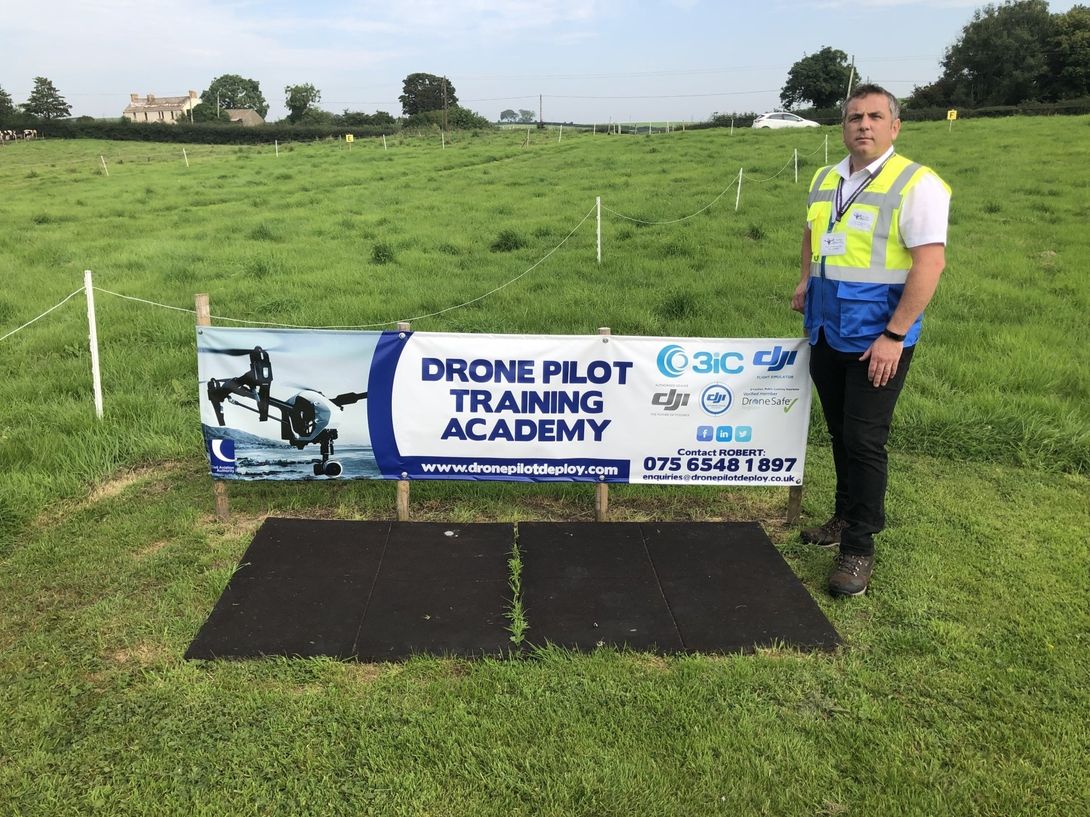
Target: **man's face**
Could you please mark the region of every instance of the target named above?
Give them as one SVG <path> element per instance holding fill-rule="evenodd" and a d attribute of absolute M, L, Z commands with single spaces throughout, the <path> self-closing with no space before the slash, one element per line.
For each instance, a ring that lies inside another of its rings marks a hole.
<path fill-rule="evenodd" d="M 849 101 L 843 124 L 843 141 L 853 158 L 853 168 L 857 170 L 876 159 L 887 151 L 899 133 L 900 120 L 892 118 L 888 100 L 883 94 L 872 94 Z"/>

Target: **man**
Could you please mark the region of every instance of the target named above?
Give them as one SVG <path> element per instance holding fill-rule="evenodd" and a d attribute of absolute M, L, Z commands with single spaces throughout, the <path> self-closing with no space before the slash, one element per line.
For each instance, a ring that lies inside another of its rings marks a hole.
<path fill-rule="evenodd" d="M 893 145 L 901 126 L 897 99 L 879 85 L 858 85 L 843 106 L 843 141 L 850 154 L 837 165 L 818 170 L 811 184 L 801 258 L 801 280 L 792 297 L 792 308 L 803 313 L 811 347 L 810 373 L 818 392 L 831 439 L 836 475 L 836 498 L 832 517 L 822 526 L 802 531 L 803 541 L 840 549 L 827 585 L 834 596 L 855 596 L 866 592 L 874 567 L 874 536 L 885 527 L 884 504 L 887 482 L 887 439 L 895 405 L 903 385 L 921 329 L 922 313 L 931 299 L 944 267 L 950 189 L 933 171 L 896 154 Z"/>

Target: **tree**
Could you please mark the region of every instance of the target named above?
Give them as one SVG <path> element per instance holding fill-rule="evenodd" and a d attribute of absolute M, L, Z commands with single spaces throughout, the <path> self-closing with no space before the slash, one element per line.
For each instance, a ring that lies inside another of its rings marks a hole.
<path fill-rule="evenodd" d="M 525 124 L 533 123 L 535 120 L 535 116 L 533 110 L 524 109 L 520 109 L 519 112 L 518 122 Z"/>
<path fill-rule="evenodd" d="M 292 123 L 298 123 L 312 106 L 320 100 L 321 96 L 320 91 L 310 83 L 285 87 L 285 105 L 289 110 L 288 120 Z"/>
<path fill-rule="evenodd" d="M 0 88 L 0 119 L 5 119 L 10 118 L 16 115 L 17 111 L 12 98 L 1 86 Z"/>
<path fill-rule="evenodd" d="M 199 103 L 192 108 L 189 115 L 192 122 L 197 123 L 213 122 L 217 121 L 224 122 L 229 122 L 229 117 L 222 109 L 217 111 L 215 99 L 210 105 L 203 102 Z"/>
<path fill-rule="evenodd" d="M 1053 16 L 1053 38 L 1049 51 L 1051 55 L 1050 70 L 1051 79 L 1049 86 L 1051 98 L 1060 99 L 1090 95 L 1090 6 L 1076 5 L 1066 13 Z"/>
<path fill-rule="evenodd" d="M 791 67 L 786 82 L 781 91 L 780 98 L 785 108 L 789 109 L 801 102 L 808 101 L 816 108 L 826 108 L 834 106 L 847 96 L 849 78 L 853 74 L 845 52 L 826 46 L 816 53 L 802 58 Z"/>
<path fill-rule="evenodd" d="M 313 125 L 329 125 L 334 124 L 336 118 L 335 115 L 327 111 L 314 107 L 307 107 L 303 112 L 298 120 L 292 124 Z"/>
<path fill-rule="evenodd" d="M 518 115 L 513 109 L 506 109 L 500 113 L 499 122 L 513 123 L 518 121 Z"/>
<path fill-rule="evenodd" d="M 342 115 L 334 116 L 335 123 L 346 126 L 388 126 L 396 124 L 395 118 L 389 113 L 384 111 L 377 111 L 373 114 L 369 114 L 362 112 L 353 112 L 345 109 Z"/>
<path fill-rule="evenodd" d="M 423 73 L 411 73 L 403 80 L 403 92 L 399 97 L 404 115 L 409 116 L 428 111 L 441 110 L 445 107 L 454 107 L 457 102 L 454 86 L 444 77 Z"/>
<path fill-rule="evenodd" d="M 225 74 L 214 79 L 207 90 L 200 95 L 202 103 L 216 109 L 253 109 L 264 118 L 267 113 L 269 106 L 262 94 L 257 81 L 232 74 Z"/>
<path fill-rule="evenodd" d="M 1049 75 L 1049 47 L 1054 25 L 1046 0 L 1009 0 L 1000 6 L 988 4 L 975 12 L 972 19 L 963 29 L 960 39 L 947 50 L 943 60 L 943 78 L 949 81 L 953 90 L 973 106 L 1015 105 L 1026 100 L 1040 99 L 1047 95 L 1046 81 Z"/>
<path fill-rule="evenodd" d="M 22 108 L 28 115 L 42 119 L 51 119 L 68 117 L 71 111 L 70 107 L 50 80 L 43 77 L 35 77 L 34 86 L 26 102 L 22 104 Z"/>

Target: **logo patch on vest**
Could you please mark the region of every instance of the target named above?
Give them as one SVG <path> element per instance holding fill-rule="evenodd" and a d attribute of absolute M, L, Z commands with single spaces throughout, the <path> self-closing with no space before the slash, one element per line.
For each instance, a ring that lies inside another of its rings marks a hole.
<path fill-rule="evenodd" d="M 870 232 L 873 228 L 875 219 L 875 212 L 868 210 L 854 209 L 848 214 L 847 224 L 847 228 Z"/>

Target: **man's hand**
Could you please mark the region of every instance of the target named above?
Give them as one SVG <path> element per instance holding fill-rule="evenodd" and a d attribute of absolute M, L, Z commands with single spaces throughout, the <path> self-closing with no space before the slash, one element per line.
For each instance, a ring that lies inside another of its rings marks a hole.
<path fill-rule="evenodd" d="M 791 308 L 800 313 L 804 312 L 805 306 L 806 296 L 808 285 L 808 279 L 804 279 L 796 288 L 791 299 Z"/>
<path fill-rule="evenodd" d="M 869 359 L 868 378 L 876 388 L 886 385 L 896 374 L 899 362 L 903 349 L 903 343 L 880 335 L 863 354 L 859 359 L 863 361 Z"/>

